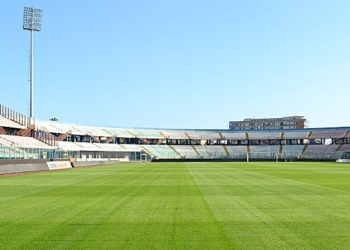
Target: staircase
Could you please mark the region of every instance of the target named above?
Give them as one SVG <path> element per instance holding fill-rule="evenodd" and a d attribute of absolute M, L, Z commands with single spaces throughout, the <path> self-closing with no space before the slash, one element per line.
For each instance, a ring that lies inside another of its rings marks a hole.
<path fill-rule="evenodd" d="M 306 137 L 306 139 L 309 139 L 312 134 L 312 131 L 308 132 L 308 133 Z"/>
<path fill-rule="evenodd" d="M 6 132 L 2 126 L 0 126 L 0 134 L 2 134 L 6 135 Z"/>
<path fill-rule="evenodd" d="M 102 129 L 103 131 L 115 137 L 117 136 L 115 133 L 114 135 L 105 129 Z"/>
<path fill-rule="evenodd" d="M 92 138 L 94 142 L 100 143 L 100 141 L 99 137 L 92 135 L 88 135 L 92 137 L 90 138 Z"/>
<path fill-rule="evenodd" d="M 180 158 L 184 158 L 172 145 L 168 145 L 179 157 L 180 155 Z"/>
<path fill-rule="evenodd" d="M 17 136 L 20 136 L 31 137 L 31 133 L 33 129 L 34 131 L 34 125 L 31 125 L 26 128 L 22 129 L 21 130 L 17 132 Z"/>
<path fill-rule="evenodd" d="M 72 128 L 78 131 L 83 134 L 87 133 L 83 131 L 77 126 L 72 126 Z M 90 131 L 86 131 L 88 132 L 88 135 L 90 135 Z"/>
<path fill-rule="evenodd" d="M 202 154 L 201 156 L 200 154 L 197 149 L 196 149 L 194 145 L 191 145 L 191 146 L 196 153 L 200 158 L 203 158 Z"/>
<path fill-rule="evenodd" d="M 50 131 L 45 127 L 41 127 L 42 132 L 43 131 L 48 132 L 46 133 L 50 133 Z M 36 128 L 37 130 L 41 130 L 40 129 Z"/>
<path fill-rule="evenodd" d="M 157 156 L 151 152 L 143 146 L 141 145 L 140 144 L 141 149 L 151 156 L 152 157 Z"/>
<path fill-rule="evenodd" d="M 166 139 L 158 139 L 157 143 L 155 144 L 158 145 L 159 145 L 163 143 L 166 143 Z"/>
<path fill-rule="evenodd" d="M 348 135 L 350 131 L 349 130 L 347 131 L 340 137 L 343 138 L 347 137 L 347 135 Z"/>
<path fill-rule="evenodd" d="M 135 138 L 135 135 L 133 134 L 128 130 L 126 132 L 130 134 L 132 137 L 133 138 Z"/>
<path fill-rule="evenodd" d="M 61 134 L 57 137 L 57 141 L 63 141 L 67 136 L 71 134 L 72 131 L 70 129 L 69 131 L 65 132 L 67 133 Z"/>
<path fill-rule="evenodd" d="M 302 157 L 307 149 L 307 148 L 309 144 L 305 144 L 301 153 L 300 154 L 299 158 L 298 156 L 299 159 L 302 158 Z M 306 134 L 306 139 L 309 139 L 312 134 L 312 131 L 311 131 L 309 132 L 308 132 L 307 136 Z"/>
<path fill-rule="evenodd" d="M 136 137 L 143 142 L 145 144 L 150 145 L 151 144 L 149 140 L 145 138 L 142 138 Z"/>
<path fill-rule="evenodd" d="M 304 154 L 307 149 L 307 148 L 309 144 L 305 144 L 301 153 L 300 154 L 299 158 L 301 158 Z"/>
<path fill-rule="evenodd" d="M 346 138 L 348 135 L 350 131 L 349 130 L 345 132 L 340 138 Z M 343 145 L 344 144 L 340 144 L 335 151 L 337 152 L 342 150 L 341 149 Z"/>
<path fill-rule="evenodd" d="M 281 158 L 282 157 L 283 149 L 283 145 L 281 142 L 278 153 L 278 158 Z M 280 139 L 283 140 L 284 138 L 284 132 L 281 132 L 280 135 Z"/>
<path fill-rule="evenodd" d="M 248 145 L 246 145 L 246 151 L 250 160 L 251 157 L 251 155 L 250 146 Z M 245 138 L 247 141 L 248 142 L 249 141 L 249 137 L 248 133 L 245 133 Z"/>
<path fill-rule="evenodd" d="M 231 157 L 226 146 L 227 145 L 222 145 L 222 146 L 224 150 L 227 155 L 228 158 L 232 158 Z"/>
<path fill-rule="evenodd" d="M 105 143 L 109 143 L 110 142 L 117 137 L 115 136 L 111 136 L 113 137 L 108 137 L 105 142 Z"/>
<path fill-rule="evenodd" d="M 101 149 L 102 149 L 102 147 L 94 143 L 93 145 Z"/>
<path fill-rule="evenodd" d="M 278 154 L 278 158 L 279 160 L 282 156 L 283 151 L 283 147 L 282 143 L 279 147 Z"/>
<path fill-rule="evenodd" d="M 167 137 L 164 133 L 160 132 L 158 133 L 163 137 L 165 137 L 163 139 L 159 139 L 157 143 L 157 145 L 158 145 L 165 141 L 166 143 L 166 140 L 170 137 Z"/>
<path fill-rule="evenodd" d="M 344 144 L 340 144 L 336 149 L 335 151 L 337 152 L 340 151 L 343 145 Z"/>
<path fill-rule="evenodd" d="M 199 139 L 195 139 L 191 138 L 189 134 L 186 132 L 184 133 L 189 140 L 195 142 L 196 145 L 200 145 L 201 144 L 201 140 Z"/>
<path fill-rule="evenodd" d="M 53 127 L 55 129 L 59 131 L 65 132 L 60 128 L 59 128 L 52 123 L 48 124 Z"/>
<path fill-rule="evenodd" d="M 169 138 L 166 136 L 164 136 L 166 135 L 161 132 L 159 132 L 160 134 L 161 135 L 165 138 Z"/>

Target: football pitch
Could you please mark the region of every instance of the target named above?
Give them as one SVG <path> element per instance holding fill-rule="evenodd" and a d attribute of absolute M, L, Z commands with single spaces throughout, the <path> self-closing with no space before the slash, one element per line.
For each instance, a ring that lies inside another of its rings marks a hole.
<path fill-rule="evenodd" d="M 242 163 L 186 162 L 188 163 L 133 163 L 19 175 L 0 177 L 0 249 L 6 249 L 350 249 L 350 164 L 330 163 L 298 163 L 294 162 Z"/>

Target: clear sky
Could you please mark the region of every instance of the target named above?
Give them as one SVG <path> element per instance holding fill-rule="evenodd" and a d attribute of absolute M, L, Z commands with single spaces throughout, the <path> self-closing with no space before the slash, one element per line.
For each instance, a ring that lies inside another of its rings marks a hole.
<path fill-rule="evenodd" d="M 350 0 L 292 0 L 250 0 L 246 1 L 224 0 L 147 0 L 141 1 L 93 0 L 49 0 L 17 1 L 3 0 L 0 4 L 0 27 L 1 31 L 0 48 L 0 103 L 28 115 L 29 93 L 29 32 L 22 30 L 23 8 L 32 6 L 43 9 L 42 31 L 35 34 L 35 117 L 44 121 L 56 116 L 60 121 L 82 124 L 127 127 L 190 128 L 227 128 L 229 121 L 253 117 L 257 118 L 302 115 L 308 119 L 310 127 L 350 126 L 349 104 L 350 92 Z"/>

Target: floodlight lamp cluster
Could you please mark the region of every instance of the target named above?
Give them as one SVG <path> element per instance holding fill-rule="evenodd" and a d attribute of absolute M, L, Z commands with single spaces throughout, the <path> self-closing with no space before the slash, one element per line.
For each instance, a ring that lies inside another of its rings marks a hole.
<path fill-rule="evenodd" d="M 23 18 L 23 29 L 26 30 L 36 31 L 40 31 L 41 29 L 42 21 L 41 23 L 42 15 L 42 11 L 41 9 L 37 9 L 33 7 L 24 7 Z"/>

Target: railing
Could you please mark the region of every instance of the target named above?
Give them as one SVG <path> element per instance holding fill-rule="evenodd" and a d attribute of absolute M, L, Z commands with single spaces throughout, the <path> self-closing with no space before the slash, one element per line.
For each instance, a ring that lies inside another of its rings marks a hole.
<path fill-rule="evenodd" d="M 33 134 L 33 138 L 34 138 L 49 145 L 53 146 L 57 146 L 57 137 L 53 135 L 52 134 L 45 131 L 39 130 L 34 130 L 32 136 Z"/>
<path fill-rule="evenodd" d="M 76 152 L 68 152 L 61 150 L 56 149 L 34 148 L 14 147 L 0 146 L 0 159 L 64 159 L 73 158 Z"/>
<path fill-rule="evenodd" d="M 81 159 L 118 159 L 127 158 L 131 161 L 151 160 L 151 156 L 143 152 L 131 152 L 117 151 L 113 152 L 109 151 L 100 151 L 96 152 L 82 151 L 70 151 L 58 149 L 35 148 L 13 147 L 4 146 L 0 146 L 0 160 L 5 159 L 68 159 L 72 158 Z"/>
<path fill-rule="evenodd" d="M 0 105 L 0 115 L 8 119 L 18 123 L 25 126 L 28 126 L 29 122 L 29 118 L 24 115 L 19 113 L 19 112 L 13 110 L 3 105 Z"/>
<path fill-rule="evenodd" d="M 281 153 L 277 152 L 250 152 L 247 156 L 247 152 L 235 152 L 229 151 L 229 156 L 224 152 L 211 152 L 209 151 L 205 153 L 199 152 L 203 157 L 199 157 L 197 153 L 193 152 L 181 152 L 182 158 L 185 159 L 219 159 L 242 160 L 252 159 L 259 160 L 273 160 L 271 161 L 280 160 L 333 160 L 337 160 L 342 156 L 343 152 L 338 152 L 332 151 L 328 152 L 304 153 L 302 156 L 300 152 L 285 152 Z M 162 152 L 162 154 L 156 156 L 157 159 L 179 159 L 179 156 L 174 152 Z"/>

